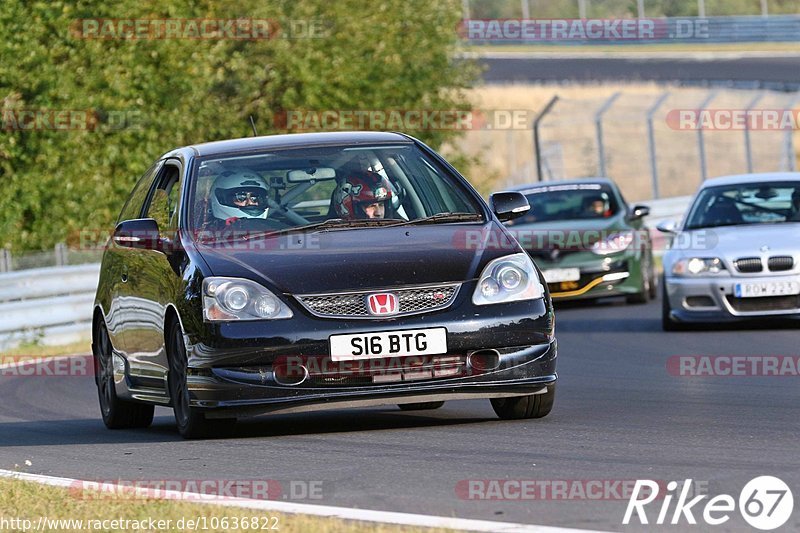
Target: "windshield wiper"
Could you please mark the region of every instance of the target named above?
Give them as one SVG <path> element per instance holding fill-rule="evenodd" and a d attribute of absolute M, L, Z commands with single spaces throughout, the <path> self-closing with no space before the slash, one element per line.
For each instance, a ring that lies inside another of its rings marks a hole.
<path fill-rule="evenodd" d="M 429 217 L 407 221 L 400 219 L 367 219 L 347 220 L 339 218 L 331 219 L 316 223 L 280 229 L 254 232 L 249 232 L 242 234 L 233 234 L 229 238 L 240 238 L 244 240 L 250 240 L 273 236 L 285 235 L 294 233 L 317 232 L 376 227 L 393 227 L 423 223 L 455 222 L 481 220 L 483 219 L 479 214 L 471 213 L 451 213 L 440 213 Z M 220 239 L 212 239 L 216 241 Z"/>
<path fill-rule="evenodd" d="M 316 223 L 286 228 L 278 230 L 273 230 L 249 234 L 244 237 L 246 240 L 268 236 L 283 235 L 298 232 L 323 231 L 338 229 L 345 229 L 388 226 L 396 224 L 396 219 L 370 219 L 348 220 L 339 218 L 335 218 Z"/>
<path fill-rule="evenodd" d="M 443 212 L 431 216 L 399 223 L 393 226 L 401 226 L 423 224 L 432 224 L 450 222 L 478 221 L 484 219 L 481 215 L 476 213 L 454 212 Z"/>

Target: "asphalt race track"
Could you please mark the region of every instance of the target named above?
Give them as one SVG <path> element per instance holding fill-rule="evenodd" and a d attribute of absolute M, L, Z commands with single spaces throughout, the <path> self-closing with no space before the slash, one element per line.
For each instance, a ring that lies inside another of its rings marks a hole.
<path fill-rule="evenodd" d="M 393 407 L 269 417 L 240 422 L 229 439 L 185 442 L 177 435 L 170 410 L 159 408 L 154 426 L 148 430 L 107 431 L 101 422 L 91 377 L 0 376 L 0 468 L 12 469 L 30 459 L 28 472 L 92 480 L 221 479 L 322 481 L 322 499 L 307 503 L 590 529 L 645 531 L 647 526 L 623 527 L 621 521 L 628 501 L 612 495 L 601 501 L 574 498 L 546 501 L 467 500 L 455 490 L 459 481 L 497 479 L 532 480 L 614 481 L 644 478 L 663 481 L 692 479 L 708 488 L 708 493 L 738 495 L 747 480 L 763 475 L 777 475 L 792 487 L 800 487 L 800 461 L 797 454 L 800 394 L 797 377 L 678 377 L 667 372 L 667 359 L 674 355 L 798 355 L 797 324 L 766 328 L 753 326 L 669 334 L 660 331 L 660 305 L 630 306 L 613 302 L 562 306 L 557 313 L 560 382 L 556 406 L 550 416 L 539 421 L 500 422 L 486 401 L 457 401 L 428 413 L 405 413 Z M 736 512 L 729 522 L 713 531 L 753 531 Z M 800 514 L 796 509 L 785 530 L 800 529 Z M 709 530 L 683 523 L 663 530 Z M 652 522 L 659 512 L 655 506 L 649 515 Z"/>
<path fill-rule="evenodd" d="M 516 58 L 500 54 L 496 57 L 483 58 L 479 60 L 487 66 L 482 78 L 487 83 L 494 83 L 591 82 L 647 81 L 696 85 L 717 85 L 786 90 L 798 90 L 800 86 L 800 56 L 705 58 L 635 57 L 605 57 L 583 58 L 570 56 L 546 58 L 539 54 Z"/>

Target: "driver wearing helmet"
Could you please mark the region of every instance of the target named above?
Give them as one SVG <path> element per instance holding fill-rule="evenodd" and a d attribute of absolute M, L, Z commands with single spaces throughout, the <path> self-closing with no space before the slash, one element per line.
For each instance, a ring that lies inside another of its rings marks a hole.
<path fill-rule="evenodd" d="M 365 219 L 378 219 L 387 218 L 387 211 L 391 209 L 392 189 L 387 179 L 376 173 L 368 171 L 360 171 L 352 174 L 337 185 L 333 198 L 334 209 L 339 217 L 346 220 Z"/>
<path fill-rule="evenodd" d="M 607 217 L 610 216 L 610 208 L 608 200 L 605 194 L 594 195 L 584 199 L 584 209 L 587 215 L 603 217 Z"/>
<path fill-rule="evenodd" d="M 228 170 L 216 178 L 211 190 L 211 210 L 213 215 L 217 220 L 224 221 L 228 226 L 243 218 L 247 219 L 251 218 L 266 219 L 268 215 L 268 202 L 269 186 L 263 178 L 253 172 L 247 171 L 233 172 Z"/>

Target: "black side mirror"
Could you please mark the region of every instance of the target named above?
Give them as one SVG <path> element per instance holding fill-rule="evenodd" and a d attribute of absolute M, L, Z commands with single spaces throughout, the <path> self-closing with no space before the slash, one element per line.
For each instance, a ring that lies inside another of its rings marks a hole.
<path fill-rule="evenodd" d="M 501 222 L 512 220 L 525 214 L 530 210 L 530 206 L 528 200 L 522 193 L 516 192 L 499 192 L 490 195 L 490 202 L 492 210 Z"/>
<path fill-rule="evenodd" d="M 628 218 L 630 220 L 638 220 L 650 215 L 650 207 L 643 205 L 635 205 L 630 211 Z"/>
<path fill-rule="evenodd" d="M 161 241 L 158 224 L 153 218 L 146 219 L 137 219 L 120 222 L 116 227 L 113 234 L 113 240 L 116 245 L 124 247 L 142 249 L 161 250 Z"/>

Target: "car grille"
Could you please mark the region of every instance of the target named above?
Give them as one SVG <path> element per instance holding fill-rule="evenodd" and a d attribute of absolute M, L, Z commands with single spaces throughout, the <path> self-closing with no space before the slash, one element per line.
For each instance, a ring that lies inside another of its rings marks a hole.
<path fill-rule="evenodd" d="M 726 296 L 727 300 L 733 309 L 738 312 L 757 312 L 780 311 L 787 311 L 800 309 L 800 296 L 785 296 L 752 298 L 738 298 L 731 296 Z"/>
<path fill-rule="evenodd" d="M 451 355 L 428 357 L 413 357 L 388 365 L 383 364 L 386 360 L 372 360 L 362 361 L 352 369 L 348 371 L 348 366 L 353 366 L 353 363 L 347 362 L 340 363 L 342 369 L 324 372 L 310 372 L 306 383 L 318 386 L 352 386 L 415 381 L 458 377 L 466 375 L 467 369 L 465 356 Z"/>
<path fill-rule="evenodd" d="M 398 313 L 385 318 L 391 318 L 440 310 L 446 308 L 452 304 L 461 284 L 450 284 L 446 285 L 378 290 L 334 294 L 298 295 L 297 299 L 308 311 L 316 316 L 326 318 L 382 318 L 371 315 L 367 306 L 367 297 L 371 294 L 386 292 L 396 294 L 398 301 Z"/>
<path fill-rule="evenodd" d="M 738 271 L 742 273 L 757 273 L 763 271 L 763 265 L 761 259 L 757 257 L 752 257 L 750 258 L 742 258 L 735 261 L 734 263 Z"/>
<path fill-rule="evenodd" d="M 791 256 L 774 256 L 768 259 L 768 264 L 769 270 L 775 272 L 792 270 L 794 266 L 794 258 Z"/>

